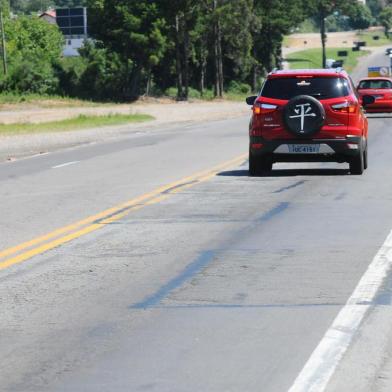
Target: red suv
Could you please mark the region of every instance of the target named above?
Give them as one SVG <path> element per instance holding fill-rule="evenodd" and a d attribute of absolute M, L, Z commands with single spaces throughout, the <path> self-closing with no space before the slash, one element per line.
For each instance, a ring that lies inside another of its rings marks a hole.
<path fill-rule="evenodd" d="M 250 122 L 249 173 L 253 176 L 270 172 L 274 162 L 290 162 L 323 161 L 348 162 L 351 174 L 362 174 L 367 167 L 367 146 L 368 122 L 361 106 L 374 103 L 374 97 L 365 95 L 360 99 L 349 75 L 343 70 L 328 70 L 313 69 L 305 70 L 276 71 L 269 74 L 258 96 L 247 97 L 248 105 L 253 105 L 253 114 Z"/>

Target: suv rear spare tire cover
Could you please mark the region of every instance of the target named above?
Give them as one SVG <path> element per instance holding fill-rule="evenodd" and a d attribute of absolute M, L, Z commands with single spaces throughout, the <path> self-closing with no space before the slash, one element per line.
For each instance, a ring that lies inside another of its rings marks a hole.
<path fill-rule="evenodd" d="M 283 117 L 288 130 L 296 136 L 306 137 L 315 133 L 321 128 L 325 120 L 325 111 L 322 105 L 318 100 L 311 96 L 305 95 L 300 95 L 291 99 L 284 108 Z"/>

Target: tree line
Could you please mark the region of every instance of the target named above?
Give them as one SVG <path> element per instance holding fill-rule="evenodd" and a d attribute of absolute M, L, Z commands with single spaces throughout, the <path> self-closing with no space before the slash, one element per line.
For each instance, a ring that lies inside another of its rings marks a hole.
<path fill-rule="evenodd" d="M 52 68 L 51 87 L 41 90 L 92 99 L 107 100 L 129 100 L 144 94 L 161 95 L 174 90 L 178 100 L 185 100 L 192 96 L 209 96 L 222 97 L 227 90 L 247 93 L 258 89 L 264 76 L 275 67 L 280 67 L 282 60 L 282 44 L 285 35 L 290 33 L 305 19 L 311 17 L 319 22 L 322 40 L 325 44 L 324 20 L 330 15 L 345 15 L 351 28 L 365 28 L 373 21 L 369 8 L 355 0 L 134 0 L 86 0 L 81 2 L 75 1 L 57 0 L 50 3 L 59 6 L 84 5 L 88 7 L 89 31 L 91 38 L 80 51 L 81 57 L 77 59 L 61 59 L 58 48 L 49 56 L 39 53 Z M 12 38 L 19 34 L 26 36 L 34 33 L 23 32 L 22 19 L 25 27 L 35 18 L 22 16 L 7 20 L 6 34 Z M 6 77 L 0 80 L 3 89 L 17 88 L 22 91 L 21 83 L 18 87 Z M 32 38 L 30 45 L 47 49 L 47 38 L 40 37 L 44 42 Z M 12 0 L 10 4 L 12 10 L 22 9 L 27 0 Z M 12 66 L 15 80 L 22 80 L 23 66 Z M 57 45 L 59 41 L 52 25 L 50 32 L 53 41 Z M 31 51 L 28 56 L 22 54 L 19 61 L 34 58 Z M 35 21 L 35 27 L 45 28 L 43 24 Z M 8 44 L 13 51 L 15 47 L 8 38 Z M 21 52 L 27 50 L 25 45 L 19 45 Z M 33 72 L 36 64 L 27 69 Z M 17 35 L 11 32 L 19 28 Z"/>

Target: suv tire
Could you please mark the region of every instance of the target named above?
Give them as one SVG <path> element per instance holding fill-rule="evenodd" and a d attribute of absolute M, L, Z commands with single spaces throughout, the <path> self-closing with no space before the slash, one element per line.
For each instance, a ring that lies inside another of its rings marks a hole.
<path fill-rule="evenodd" d="M 364 169 L 366 170 L 368 167 L 368 152 L 367 145 L 364 152 Z"/>
<path fill-rule="evenodd" d="M 307 137 L 312 135 L 318 131 L 322 126 L 325 120 L 326 116 L 324 107 L 318 100 L 311 96 L 307 95 L 299 95 L 292 98 L 285 107 L 283 113 L 283 118 L 288 130 L 297 137 Z M 309 110 L 309 114 L 304 113 L 306 117 L 306 123 L 300 119 L 301 110 L 305 110 Z"/>
<path fill-rule="evenodd" d="M 352 175 L 362 175 L 364 171 L 365 167 L 365 152 L 360 149 L 359 154 L 351 158 L 349 163 L 350 171 Z"/>
<path fill-rule="evenodd" d="M 255 157 L 250 151 L 249 153 L 249 175 L 252 176 L 260 176 L 264 174 L 268 174 L 272 169 L 272 164 L 273 166 L 272 160 L 269 156 L 265 156 Z"/>

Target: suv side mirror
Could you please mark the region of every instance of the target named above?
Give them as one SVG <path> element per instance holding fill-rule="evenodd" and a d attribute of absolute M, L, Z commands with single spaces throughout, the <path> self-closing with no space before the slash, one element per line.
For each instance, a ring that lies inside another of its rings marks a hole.
<path fill-rule="evenodd" d="M 362 106 L 365 107 L 368 105 L 370 105 L 374 103 L 375 101 L 375 97 L 371 95 L 364 95 L 362 98 Z"/>
<path fill-rule="evenodd" d="M 246 98 L 246 103 L 249 105 L 254 105 L 255 100 L 256 102 L 257 96 L 251 96 Z"/>

